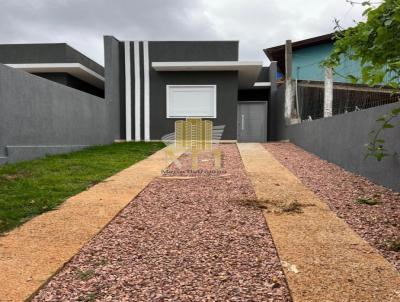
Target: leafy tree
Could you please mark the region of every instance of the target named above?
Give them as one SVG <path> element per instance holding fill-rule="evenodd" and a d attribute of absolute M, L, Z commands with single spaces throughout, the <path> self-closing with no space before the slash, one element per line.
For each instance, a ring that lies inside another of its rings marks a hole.
<path fill-rule="evenodd" d="M 345 0 L 353 5 L 358 4 L 365 7 L 363 14 L 367 19 L 363 22 L 358 22 L 356 26 L 343 30 L 336 19 L 334 49 L 330 55 L 323 63 L 324 66 L 334 67 L 338 66 L 343 58 L 359 61 L 361 69 L 361 76 L 349 75 L 346 77 L 354 84 L 360 82 L 372 86 L 380 86 L 384 85 L 392 87 L 395 94 L 398 95 L 400 86 L 400 0 L 385 0 L 381 2 L 372 3 L 371 1 L 357 2 Z M 367 149 L 366 157 L 373 156 L 379 161 L 390 154 L 384 147 L 385 141 L 380 137 L 383 131 L 399 125 L 398 120 L 400 116 L 400 106 L 378 119 L 379 128 L 371 132 L 371 141 L 366 145 Z"/>

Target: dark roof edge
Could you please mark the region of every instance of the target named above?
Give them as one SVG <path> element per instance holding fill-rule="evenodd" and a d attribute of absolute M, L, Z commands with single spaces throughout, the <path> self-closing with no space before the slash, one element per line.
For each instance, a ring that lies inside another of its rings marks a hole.
<path fill-rule="evenodd" d="M 164 39 L 155 40 L 137 39 L 137 41 L 159 42 L 231 42 L 240 43 L 240 40 L 218 40 L 220 39 L 212 40 L 207 39 L 201 40 L 203 39 L 197 40 L 183 40 L 185 39 L 179 40 L 167 40 L 169 39 L 163 40 Z M 112 35 L 105 35 L 102 37 L 111 37 L 120 42 L 127 41 L 131 41 L 131 42 L 135 41 L 135 39 L 125 40 L 120 40 L 114 36 Z"/>
<path fill-rule="evenodd" d="M 302 40 L 298 41 L 292 43 L 292 48 L 297 49 L 295 48 L 300 48 L 314 45 L 326 42 L 332 41 L 334 37 L 334 33 L 331 33 L 327 34 Z M 264 49 L 263 50 L 268 57 L 269 58 L 270 54 L 273 52 L 280 51 L 285 49 L 285 44 L 281 44 L 283 45 L 280 45 Z"/>
<path fill-rule="evenodd" d="M 91 58 L 87 55 L 73 47 L 67 43 L 64 43 L 66 47 L 67 48 L 68 48 L 74 52 L 78 54 L 78 55 L 83 57 L 97 67 L 94 68 L 99 68 L 103 70 L 104 73 L 104 66 L 99 63 L 93 59 Z M 87 67 L 89 67 L 88 65 Z"/>

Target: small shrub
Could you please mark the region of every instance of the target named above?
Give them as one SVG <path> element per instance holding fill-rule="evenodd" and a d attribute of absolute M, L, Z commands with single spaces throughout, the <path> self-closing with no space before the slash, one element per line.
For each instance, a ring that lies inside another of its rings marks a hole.
<path fill-rule="evenodd" d="M 363 198 L 358 198 L 357 201 L 357 203 L 361 204 L 370 205 L 370 206 L 379 204 L 380 202 L 375 199 Z"/>

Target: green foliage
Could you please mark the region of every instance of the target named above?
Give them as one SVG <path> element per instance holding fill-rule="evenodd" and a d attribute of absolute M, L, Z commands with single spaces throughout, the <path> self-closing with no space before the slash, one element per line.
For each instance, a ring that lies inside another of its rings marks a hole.
<path fill-rule="evenodd" d="M 385 141 L 381 136 L 382 132 L 386 129 L 391 129 L 400 124 L 396 123 L 396 119 L 400 116 L 400 107 L 391 110 L 389 113 L 382 116 L 375 121 L 379 124 L 378 129 L 374 130 L 369 133 L 370 137 L 370 141 L 366 145 L 367 152 L 366 153 L 365 158 L 372 156 L 376 158 L 379 162 L 385 157 L 390 155 L 391 153 L 384 147 Z"/>
<path fill-rule="evenodd" d="M 360 82 L 372 86 L 381 85 L 386 77 L 388 85 L 395 88 L 399 88 L 400 70 L 400 0 L 384 0 L 376 9 L 368 0 L 360 4 L 366 7 L 363 14 L 366 18 L 366 22 L 360 22 L 354 27 L 344 30 L 342 29 L 337 21 L 334 46 L 334 49 L 331 54 L 323 64 L 327 66 L 335 67 L 339 65 L 342 59 L 345 58 L 360 62 L 361 66 L 361 79 L 351 75 L 347 77 L 354 83 Z"/>
<path fill-rule="evenodd" d="M 334 68 L 340 64 L 342 59 L 345 58 L 360 62 L 361 74 L 360 78 L 353 75 L 346 76 L 353 84 L 360 83 L 366 84 L 370 86 L 380 86 L 385 85 L 393 88 L 393 93 L 398 94 L 400 86 L 400 0 L 384 0 L 376 7 L 370 1 L 366 1 L 359 3 L 353 1 L 349 1 L 352 5 L 359 4 L 365 7 L 363 14 L 366 18 L 365 22 L 360 22 L 354 27 L 344 30 L 340 26 L 338 21 L 336 20 L 334 49 L 329 57 L 323 62 L 323 66 Z M 395 123 L 400 115 L 400 107 L 377 119 L 380 127 L 370 133 L 370 142 L 366 145 L 367 149 L 366 157 L 373 156 L 379 161 L 391 153 L 383 147 L 385 142 L 381 137 L 384 130 L 394 128 L 397 124 Z"/>
<path fill-rule="evenodd" d="M 133 143 L 121 143 L 103 146 L 90 147 L 84 150 L 67 154 L 51 156 L 41 159 L 0 166 L 0 233 L 11 229 L 37 215 L 55 208 L 67 198 L 76 194 L 101 181 L 119 171 L 150 155 L 164 146 L 162 143 Z"/>
<path fill-rule="evenodd" d="M 375 199 L 363 198 L 358 198 L 357 201 L 357 203 L 361 204 L 370 205 L 370 206 L 375 205 L 381 203 Z"/>

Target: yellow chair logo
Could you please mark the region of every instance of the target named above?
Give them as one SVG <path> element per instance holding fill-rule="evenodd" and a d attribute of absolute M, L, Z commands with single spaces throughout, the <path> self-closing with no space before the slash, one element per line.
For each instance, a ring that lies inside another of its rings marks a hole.
<path fill-rule="evenodd" d="M 198 157 L 200 152 L 212 152 L 214 157 L 214 167 L 217 169 L 221 169 L 221 150 L 217 148 L 217 146 L 224 130 L 224 126 L 219 126 L 213 127 L 213 122 L 208 120 L 203 120 L 199 118 L 189 118 L 185 120 L 179 120 L 175 122 L 175 132 L 167 135 L 162 138 L 165 143 L 170 146 L 167 150 L 167 157 L 173 160 L 180 168 L 180 164 L 176 157 L 175 152 L 184 153 L 190 153 L 192 160 L 192 170 L 198 170 Z M 174 138 L 172 143 L 172 137 Z"/>

